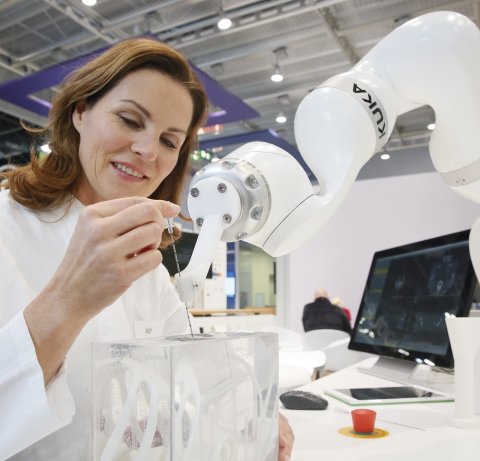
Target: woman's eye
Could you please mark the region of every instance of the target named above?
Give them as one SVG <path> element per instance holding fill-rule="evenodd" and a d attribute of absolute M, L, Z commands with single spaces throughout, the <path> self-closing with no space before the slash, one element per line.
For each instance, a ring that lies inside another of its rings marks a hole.
<path fill-rule="evenodd" d="M 135 128 L 139 128 L 141 127 L 140 123 L 135 120 L 128 117 L 126 117 L 122 115 L 119 116 L 123 123 L 130 127 Z"/>
<path fill-rule="evenodd" d="M 170 140 L 166 138 L 161 138 L 161 142 L 165 145 L 170 149 L 177 149 L 177 145 L 175 143 Z"/>

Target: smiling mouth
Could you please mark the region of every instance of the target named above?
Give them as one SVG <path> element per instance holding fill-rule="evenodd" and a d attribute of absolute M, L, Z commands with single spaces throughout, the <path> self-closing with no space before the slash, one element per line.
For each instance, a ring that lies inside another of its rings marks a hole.
<path fill-rule="evenodd" d="M 113 166 L 120 171 L 130 176 L 137 178 L 145 178 L 145 176 L 141 173 L 134 170 L 120 163 L 114 162 L 112 162 Z"/>

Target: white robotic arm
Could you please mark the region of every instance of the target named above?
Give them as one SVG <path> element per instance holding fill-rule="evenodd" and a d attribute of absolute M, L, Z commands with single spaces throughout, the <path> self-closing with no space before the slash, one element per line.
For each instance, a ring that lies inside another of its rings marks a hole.
<path fill-rule="evenodd" d="M 350 190 L 361 168 L 388 140 L 398 115 L 426 104 L 432 106 L 436 116 L 436 128 L 431 136 L 430 151 L 434 166 L 451 188 L 470 199 L 480 201 L 480 43 L 480 32 L 468 18 L 457 13 L 437 12 L 418 17 L 396 29 L 369 52 L 352 70 L 329 79 L 309 94 L 300 104 L 295 117 L 295 136 L 302 156 L 317 178 L 321 188 L 320 194 L 316 195 L 306 174 L 293 157 L 278 147 L 264 143 L 248 143 L 216 163 L 206 166 L 192 179 L 188 204 L 190 214 L 201 231 L 191 262 L 177 279 L 177 287 L 182 300 L 192 302 L 205 277 L 219 239 L 226 241 L 243 240 L 260 247 L 273 256 L 279 256 L 290 252 L 313 237 L 334 213 Z M 471 255 L 478 274 L 480 267 L 480 251 Z M 477 237 L 474 231 L 470 239 L 480 242 L 480 223 Z"/>

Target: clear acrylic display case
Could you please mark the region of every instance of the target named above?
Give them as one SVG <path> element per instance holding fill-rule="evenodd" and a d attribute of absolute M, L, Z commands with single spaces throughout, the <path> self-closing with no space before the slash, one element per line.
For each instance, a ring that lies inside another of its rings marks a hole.
<path fill-rule="evenodd" d="M 218 333 L 156 338 L 107 343 L 93 343 L 93 416 L 94 460 L 103 461 L 145 460 L 170 461 L 276 461 L 278 457 L 278 336 L 273 333 Z"/>

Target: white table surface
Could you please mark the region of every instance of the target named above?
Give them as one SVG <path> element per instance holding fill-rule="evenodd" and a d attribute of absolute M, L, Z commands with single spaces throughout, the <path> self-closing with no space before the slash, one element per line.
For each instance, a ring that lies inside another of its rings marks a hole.
<path fill-rule="evenodd" d="M 352 425 L 350 411 L 354 408 L 322 393 L 324 389 L 345 387 L 394 386 L 400 384 L 369 375 L 358 371 L 357 366 L 352 366 L 303 386 L 300 389 L 322 394 L 329 402 L 327 410 L 315 411 L 286 410 L 280 403 L 280 410 L 288 419 L 295 433 L 295 443 L 291 461 L 454 461 L 480 461 L 480 430 L 464 430 L 449 426 L 448 421 L 453 416 L 454 404 L 449 402 L 435 403 L 378 405 L 365 405 L 377 412 L 376 428 L 384 429 L 390 433 L 387 437 L 375 439 L 352 438 L 339 434 L 338 429 Z M 372 359 L 360 363 L 364 366 L 373 363 Z"/>

